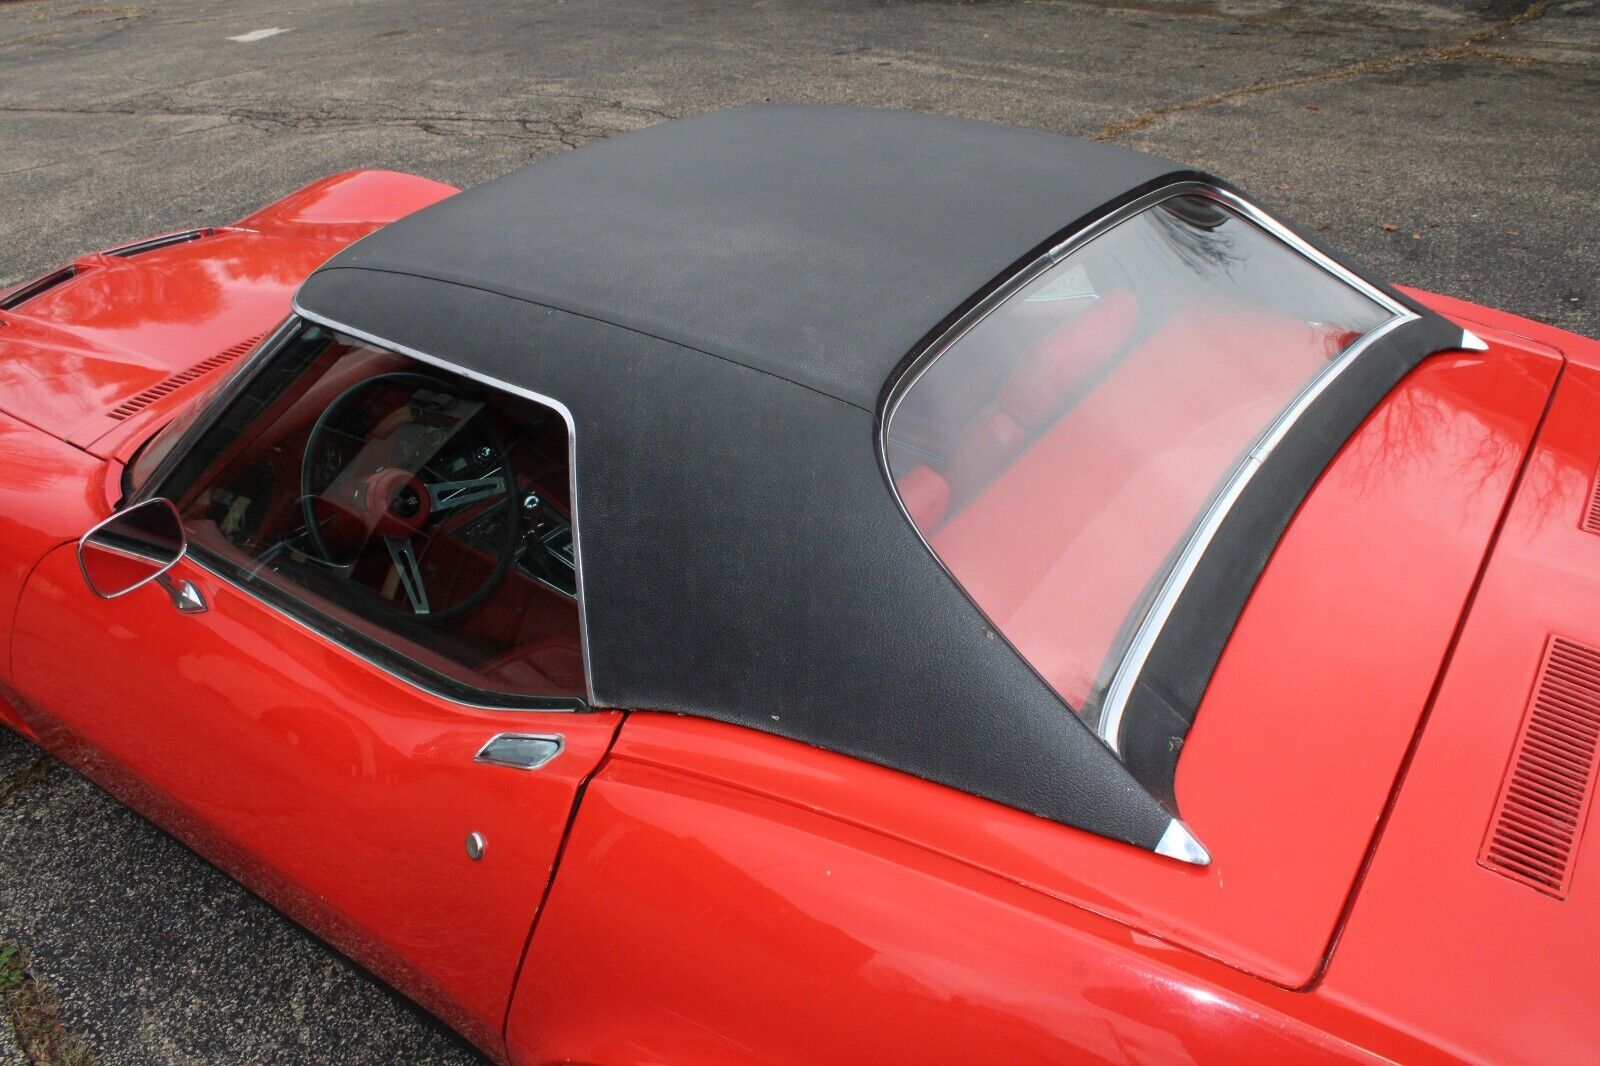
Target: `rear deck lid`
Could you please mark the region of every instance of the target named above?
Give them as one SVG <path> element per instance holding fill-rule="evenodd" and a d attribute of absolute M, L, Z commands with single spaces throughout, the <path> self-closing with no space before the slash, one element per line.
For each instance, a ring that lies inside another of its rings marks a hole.
<path fill-rule="evenodd" d="M 1600 838 L 1593 827 L 1600 725 L 1600 535 L 1588 526 L 1600 465 L 1600 370 L 1573 361 L 1563 374 L 1389 818 L 1323 986 L 1329 996 L 1384 1015 L 1471 1060 L 1503 1062 L 1593 1061 L 1600 1044 Z"/>

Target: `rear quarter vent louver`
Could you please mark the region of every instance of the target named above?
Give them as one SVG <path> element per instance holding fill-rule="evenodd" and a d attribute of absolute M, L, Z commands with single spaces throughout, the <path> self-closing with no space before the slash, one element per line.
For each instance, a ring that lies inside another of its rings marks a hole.
<path fill-rule="evenodd" d="M 206 375 L 226 366 L 247 352 L 266 335 L 260 334 L 232 346 L 177 373 L 148 388 L 108 411 L 108 417 L 116 421 L 125 420 L 150 405 Z"/>
<path fill-rule="evenodd" d="M 1600 535 L 1600 468 L 1597 468 L 1590 494 L 1587 507 L 1584 513 L 1580 524 L 1582 529 L 1587 532 Z"/>
<path fill-rule="evenodd" d="M 1496 810 L 1479 858 L 1480 865 L 1557 899 L 1564 899 L 1570 888 L 1579 839 L 1593 795 L 1600 744 L 1600 651 L 1560 636 L 1550 638 L 1531 701 L 1524 716 Z"/>

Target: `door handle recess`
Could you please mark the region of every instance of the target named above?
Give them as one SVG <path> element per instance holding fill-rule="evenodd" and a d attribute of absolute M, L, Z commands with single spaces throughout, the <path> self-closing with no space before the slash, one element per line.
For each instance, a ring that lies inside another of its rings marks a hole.
<path fill-rule="evenodd" d="M 536 770 L 550 762 L 563 748 L 564 740 L 560 735 L 544 734 L 502 733 L 490 739 L 477 753 L 475 761 L 526 770 Z"/>

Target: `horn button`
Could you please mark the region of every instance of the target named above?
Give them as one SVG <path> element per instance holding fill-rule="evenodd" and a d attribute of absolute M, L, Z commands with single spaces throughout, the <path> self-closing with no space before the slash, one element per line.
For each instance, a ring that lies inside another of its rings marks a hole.
<path fill-rule="evenodd" d="M 432 510 L 430 498 L 425 486 L 415 475 L 401 469 L 390 468 L 379 470 L 370 476 L 364 497 L 370 525 L 384 536 L 409 537 L 421 531 L 429 519 Z"/>

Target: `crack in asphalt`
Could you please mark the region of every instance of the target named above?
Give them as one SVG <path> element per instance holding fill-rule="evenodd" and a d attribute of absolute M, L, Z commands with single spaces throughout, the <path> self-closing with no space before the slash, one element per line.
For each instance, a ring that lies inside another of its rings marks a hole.
<path fill-rule="evenodd" d="M 1156 107 L 1106 125 L 1093 139 L 1097 141 L 1108 141 L 1149 127 L 1161 119 L 1172 115 L 1203 110 L 1220 103 L 1246 96 L 1307 85 L 1341 80 L 1425 61 L 1450 61 L 1476 52 L 1476 46 L 1499 37 L 1509 30 L 1542 18 L 1548 9 L 1548 0 L 1538 0 L 1517 14 L 1443 44 L 1360 61 L 1320 72 L 1252 83 L 1193 99 Z"/>
<path fill-rule="evenodd" d="M 130 25 L 147 14 L 144 10 L 133 7 L 108 9 L 82 9 L 67 13 L 67 17 L 82 13 L 107 14 L 113 17 L 96 19 L 90 22 L 70 22 L 55 28 L 23 37 L 0 40 L 0 49 L 33 43 L 70 33 L 113 23 L 125 23 Z M 44 21 L 49 18 L 62 17 L 58 12 L 50 11 L 33 17 L 32 21 Z"/>
<path fill-rule="evenodd" d="M 586 121 L 581 108 L 574 119 L 451 113 L 370 115 L 241 108 L 212 109 L 167 106 L 83 107 L 33 107 L 0 105 L 0 113 L 50 115 L 89 115 L 141 117 L 213 117 L 222 121 L 196 129 L 179 131 L 149 139 L 153 143 L 210 132 L 235 123 L 256 129 L 391 128 L 411 126 L 425 133 L 439 137 L 472 136 L 513 140 L 554 141 L 567 148 L 636 128 Z M 664 110 L 596 96 L 561 93 L 541 93 L 544 98 L 555 101 L 580 101 L 623 114 L 662 121 L 678 117 Z M 68 159 L 58 159 L 10 170 L 0 170 L 0 176 L 10 176 L 81 160 L 81 153 Z M 455 126 L 509 126 L 517 129 L 505 132 L 481 131 L 467 132 L 451 128 Z M 105 154 L 124 151 L 127 145 L 118 145 L 93 154 Z"/>
<path fill-rule="evenodd" d="M 7 177 L 44 169 L 88 158 L 120 153 L 128 150 L 130 144 L 124 143 L 88 152 L 80 152 L 66 159 L 56 159 L 8 170 L 0 170 L 0 177 Z M 152 144 L 161 143 L 216 130 L 232 124 L 229 120 L 225 119 L 216 123 L 195 129 L 171 132 L 133 143 L 140 144 Z"/>

